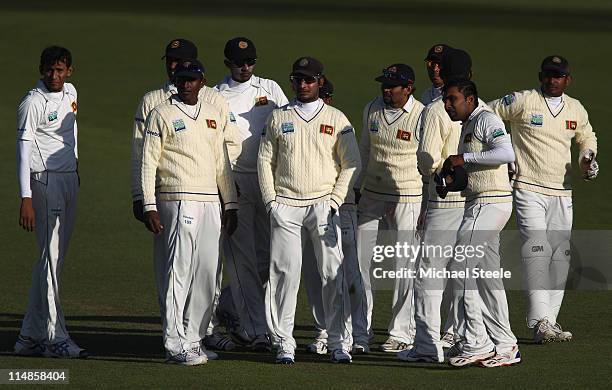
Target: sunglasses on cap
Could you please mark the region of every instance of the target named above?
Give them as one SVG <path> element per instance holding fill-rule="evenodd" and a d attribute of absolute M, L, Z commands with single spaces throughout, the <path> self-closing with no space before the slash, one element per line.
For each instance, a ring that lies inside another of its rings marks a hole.
<path fill-rule="evenodd" d="M 414 81 L 407 76 L 396 72 L 392 72 L 387 69 L 383 69 L 382 73 L 385 78 L 393 80 L 402 81 L 409 83 L 413 82 Z"/>
<path fill-rule="evenodd" d="M 256 58 L 245 58 L 247 59 L 238 60 L 234 60 L 230 61 L 233 66 L 241 68 L 245 65 L 250 66 L 248 67 L 255 65 L 256 62 Z"/>
<path fill-rule="evenodd" d="M 303 81 L 307 84 L 311 84 L 317 82 L 319 79 L 319 77 L 303 75 L 292 75 L 288 78 L 293 82 L 297 82 L 299 84 Z"/>

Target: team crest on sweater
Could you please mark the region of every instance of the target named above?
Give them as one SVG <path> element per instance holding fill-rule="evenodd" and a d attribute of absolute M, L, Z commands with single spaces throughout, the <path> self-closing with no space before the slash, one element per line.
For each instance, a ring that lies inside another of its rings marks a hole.
<path fill-rule="evenodd" d="M 216 121 L 212 119 L 206 119 L 207 127 L 212 129 L 216 129 L 217 127 Z"/>
<path fill-rule="evenodd" d="M 184 119 L 177 119 L 172 121 L 173 129 L 174 127 L 175 132 L 179 132 L 187 129 L 183 120 Z"/>
<path fill-rule="evenodd" d="M 376 133 L 379 132 L 379 126 L 378 122 L 374 120 L 374 121 L 371 122 L 370 127 L 370 132 Z"/>
<path fill-rule="evenodd" d="M 567 120 L 566 123 L 566 129 L 569 130 L 576 130 L 577 128 L 577 121 L 569 120 Z"/>
<path fill-rule="evenodd" d="M 229 116 L 230 122 L 234 122 L 235 124 L 236 120 L 234 113 L 230 111 L 229 114 Z"/>
<path fill-rule="evenodd" d="M 543 115 L 541 114 L 532 114 L 530 123 L 531 125 L 541 127 L 543 124 Z"/>
<path fill-rule="evenodd" d="M 412 135 L 410 131 L 406 131 L 401 129 L 398 129 L 396 136 L 396 138 L 405 141 L 410 141 L 411 139 L 411 135 Z"/>
<path fill-rule="evenodd" d="M 333 135 L 334 133 L 334 127 L 329 125 L 323 124 L 321 124 L 320 128 L 320 132 L 324 134 Z"/>
<path fill-rule="evenodd" d="M 292 133 L 294 132 L 294 126 L 293 122 L 286 122 L 281 124 L 281 130 L 283 134 Z"/>
<path fill-rule="evenodd" d="M 262 97 L 257 97 L 255 100 L 255 106 L 263 106 L 268 104 L 268 101 L 267 96 L 260 96 Z"/>

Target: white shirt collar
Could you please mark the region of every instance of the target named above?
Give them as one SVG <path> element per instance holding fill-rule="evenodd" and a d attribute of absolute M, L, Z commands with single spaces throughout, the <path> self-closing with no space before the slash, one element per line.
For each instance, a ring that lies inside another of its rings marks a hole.
<path fill-rule="evenodd" d="M 389 107 L 385 106 L 385 109 L 391 111 L 402 110 L 406 112 L 407 113 L 409 113 L 412 108 L 414 104 L 414 99 L 412 95 L 411 94 L 404 106 L 397 108 Z"/>
<path fill-rule="evenodd" d="M 37 80 L 36 88 L 37 90 L 46 97 L 49 98 L 54 99 L 63 98 L 63 96 L 65 92 L 65 85 L 63 86 L 61 91 L 57 92 L 50 92 L 45 84 L 42 79 Z"/>
<path fill-rule="evenodd" d="M 176 94 L 178 92 L 176 86 L 172 83 L 169 81 L 167 81 L 164 85 L 164 87 L 163 88 L 166 93 Z"/>
<path fill-rule="evenodd" d="M 298 98 L 294 98 L 289 104 L 289 108 L 294 109 L 299 109 L 304 112 L 314 112 L 319 108 L 325 103 L 320 98 L 312 102 L 306 103 L 301 102 L 296 99 Z"/>
<path fill-rule="evenodd" d="M 230 75 L 228 75 L 218 84 L 217 89 L 220 91 L 229 90 L 233 90 L 242 91 L 252 86 L 255 87 L 260 87 L 260 78 L 254 75 L 247 81 L 243 83 L 239 83 L 232 79 Z"/>
<path fill-rule="evenodd" d="M 484 110 L 485 110 L 485 106 L 481 103 L 479 101 L 479 104 L 475 109 L 470 115 L 464 123 L 466 123 L 470 121 L 475 118 L 478 114 Z"/>

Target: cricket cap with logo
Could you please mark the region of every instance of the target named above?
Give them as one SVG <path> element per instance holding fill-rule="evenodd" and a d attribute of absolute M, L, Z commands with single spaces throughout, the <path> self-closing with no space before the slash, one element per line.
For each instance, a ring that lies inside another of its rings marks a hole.
<path fill-rule="evenodd" d="M 383 84 L 393 86 L 406 86 L 414 84 L 415 79 L 415 75 L 414 71 L 410 66 L 405 64 L 398 63 L 389 66 L 382 70 L 382 74 L 374 79 Z"/>
<path fill-rule="evenodd" d="M 186 39 L 181 38 L 177 38 L 169 42 L 165 50 L 165 55 L 161 57 L 163 59 L 167 57 L 174 58 L 181 60 L 185 60 L 196 59 L 198 55 L 197 47 L 194 43 Z"/>
<path fill-rule="evenodd" d="M 198 60 L 190 60 L 184 61 L 179 63 L 175 69 L 174 73 L 174 77 L 184 77 L 198 79 L 203 79 L 205 71 L 203 64 Z"/>
<path fill-rule="evenodd" d="M 424 60 L 427 61 L 432 61 L 437 63 L 441 62 L 444 56 L 448 51 L 448 50 L 453 48 L 448 45 L 444 44 L 440 43 L 442 44 L 437 44 L 431 47 L 428 52 L 427 55 Z"/>
<path fill-rule="evenodd" d="M 305 56 L 299 58 L 293 63 L 291 76 L 303 75 L 313 77 L 319 77 L 323 75 L 324 69 L 323 64 L 318 60 L 312 57 Z"/>
<path fill-rule="evenodd" d="M 551 55 L 544 59 L 541 65 L 541 71 L 545 73 L 550 73 L 554 75 L 565 76 L 570 76 L 570 71 L 569 62 L 565 58 L 558 55 Z"/>
<path fill-rule="evenodd" d="M 227 41 L 224 50 L 224 54 L 227 59 L 231 61 L 243 61 L 249 59 L 256 59 L 257 57 L 256 48 L 253 42 L 249 39 L 245 37 L 237 37 Z"/>

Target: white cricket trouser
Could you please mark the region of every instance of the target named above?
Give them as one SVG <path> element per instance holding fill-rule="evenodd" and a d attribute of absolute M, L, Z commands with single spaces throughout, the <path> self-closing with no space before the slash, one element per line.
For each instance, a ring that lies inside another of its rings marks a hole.
<path fill-rule="evenodd" d="M 357 222 L 356 210 L 354 206 L 342 205 L 339 210 L 342 235 L 342 246 L 344 257 L 343 266 L 350 297 L 352 333 L 353 342 L 362 345 L 368 345 L 369 339 L 367 324 L 367 309 L 364 289 L 359 268 L 357 256 L 356 232 Z M 327 333 L 325 328 L 321 278 L 319 274 L 316 259 L 310 241 L 308 241 L 304 251 L 303 269 L 305 282 L 305 286 L 315 323 L 315 327 L 318 333 L 317 339 L 327 340 Z"/>
<path fill-rule="evenodd" d="M 499 271 L 501 263 L 499 252 L 500 242 L 500 233 L 506 224 L 512 212 L 512 202 L 504 203 L 467 203 L 462 223 L 458 232 L 455 259 L 450 262 L 449 270 L 467 272 L 467 278 L 456 278 L 452 280 L 455 316 L 457 322 L 455 331 L 463 351 L 470 354 L 486 353 L 495 348 L 498 353 L 506 352 L 516 345 L 517 341 L 510 327 L 507 301 L 502 279 L 494 279 L 474 278 L 471 271 L 475 268 L 491 271 Z M 459 245 L 463 248 L 472 247 L 474 255 L 459 262 L 458 252 Z M 476 254 L 480 246 L 483 256 Z"/>
<path fill-rule="evenodd" d="M 373 304 L 372 274 L 372 257 L 375 244 L 393 245 L 406 242 L 411 246 L 417 245 L 416 230 L 417 222 L 420 211 L 420 203 L 400 203 L 375 200 L 363 194 L 358 205 L 358 226 L 357 239 L 359 254 L 359 263 L 366 296 L 368 333 L 371 333 Z M 415 331 L 414 312 L 414 280 L 410 278 L 396 278 L 394 282 L 394 291 L 392 303 L 392 317 L 388 327 L 389 335 L 397 340 L 409 344 L 413 344 Z M 415 269 L 416 262 L 404 257 L 395 259 L 396 270 L 409 269 Z"/>
<path fill-rule="evenodd" d="M 573 215 L 571 197 L 562 197 L 546 195 L 522 189 L 514 189 L 514 196 L 517 224 L 524 246 L 523 256 L 524 272 L 524 285 L 528 299 L 527 306 L 527 327 L 533 327 L 540 320 L 547 319 L 555 325 L 562 302 L 570 264 L 570 243 Z M 545 249 L 542 251 L 535 251 L 533 247 Z"/>
<path fill-rule="evenodd" d="M 418 275 L 426 275 L 426 271 L 431 269 L 440 270 L 446 269 L 452 257 L 444 257 L 445 252 L 429 249 L 425 256 L 421 251 L 419 261 L 419 268 L 421 272 L 417 275 L 417 279 L 415 283 L 415 318 L 416 326 L 415 347 L 419 353 L 431 356 L 437 355 L 443 361 L 443 351 L 440 339 L 441 313 L 441 308 L 446 281 L 444 278 L 424 277 Z M 464 208 L 427 208 L 422 245 L 426 247 L 437 248 L 454 247 L 457 237 L 457 233 L 463 219 Z M 454 312 L 451 299 L 451 306 L 445 326 L 445 330 L 453 331 L 454 323 L 453 318 Z"/>
<path fill-rule="evenodd" d="M 302 226 L 306 229 L 312 242 L 322 285 L 322 298 L 324 305 L 325 328 L 328 334 L 328 346 L 330 350 L 341 349 L 350 350 L 352 344 L 351 335 L 349 298 L 342 266 L 343 255 L 338 214 L 332 215 L 329 200 L 305 207 L 297 207 L 277 203 L 273 205 L 270 214 L 271 240 L 270 245 L 270 270 L 265 299 L 268 328 L 273 345 L 283 352 L 295 353 L 296 343 L 293 334 L 297 296 L 299 290 L 302 260 Z"/>
<path fill-rule="evenodd" d="M 31 287 L 29 291 L 29 302 L 20 333 L 35 340 L 49 344 L 58 343 L 69 338 L 59 298 L 60 275 L 67 251 L 70 238 L 74 227 L 78 192 L 79 188 L 77 172 L 60 173 L 54 172 L 42 172 L 31 175 L 32 201 L 35 214 L 35 232 L 40 253 L 39 258 L 33 269 Z"/>
<path fill-rule="evenodd" d="M 269 268 L 270 246 L 270 230 L 269 219 L 262 198 L 257 174 L 236 172 L 234 176 L 240 190 L 238 218 L 238 227 L 232 236 L 224 241 L 224 254 L 235 308 L 240 318 L 241 325 L 251 338 L 267 334 L 264 297 L 264 285 L 261 278 L 265 277 L 264 284 L 267 278 Z"/>
<path fill-rule="evenodd" d="M 154 241 L 161 241 L 161 245 L 155 245 L 154 250 L 162 246 L 166 257 L 154 256 L 158 260 L 164 262 L 155 269 L 163 269 L 163 291 L 164 305 L 162 312 L 164 347 L 171 354 L 176 354 L 199 345 L 200 340 L 205 336 L 212 314 L 219 258 L 219 243 L 221 224 L 221 211 L 219 202 L 183 201 L 158 201 L 158 210 L 161 222 L 164 227 L 163 231 L 154 237 Z"/>

